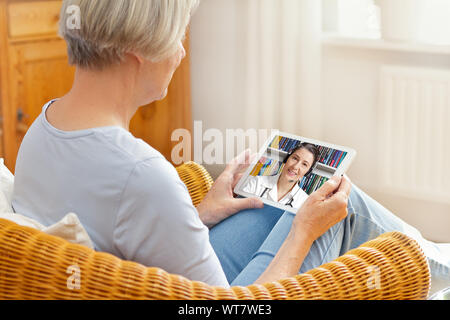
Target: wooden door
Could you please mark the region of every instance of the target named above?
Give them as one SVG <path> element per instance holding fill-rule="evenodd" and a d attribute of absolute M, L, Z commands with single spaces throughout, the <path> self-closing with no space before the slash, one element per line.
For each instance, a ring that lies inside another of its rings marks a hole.
<path fill-rule="evenodd" d="M 66 46 L 64 41 L 60 40 L 50 40 L 15 44 L 10 47 L 10 102 L 9 119 L 4 119 L 11 124 L 7 133 L 5 130 L 4 148 L 8 166 L 12 171 L 15 166 L 15 161 L 20 144 L 25 134 L 29 127 L 41 112 L 43 105 L 52 99 L 63 96 L 70 90 L 73 81 L 74 73 L 74 68 L 68 65 L 67 60 Z"/>
<path fill-rule="evenodd" d="M 68 66 L 65 42 L 57 37 L 57 26 L 61 0 L 39 1 L 14 1 L 0 0 L 0 104 L 1 108 L 0 153 L 9 169 L 14 172 L 17 154 L 22 140 L 29 127 L 41 112 L 44 104 L 52 99 L 63 96 L 71 89 L 75 68 Z M 167 97 L 163 100 L 141 108 L 130 123 L 130 130 L 136 137 L 141 138 L 158 150 L 170 161 L 172 147 L 178 142 L 171 142 L 172 132 L 179 127 L 192 131 L 189 56 L 187 55 L 174 75 Z M 190 52 L 188 39 L 185 44 L 186 52 Z"/>
<path fill-rule="evenodd" d="M 65 41 L 59 40 L 51 40 L 53 41 L 33 42 L 14 45 L 10 47 L 10 69 L 11 107 L 8 113 L 9 119 L 5 119 L 10 125 L 8 130 L 4 132 L 4 149 L 6 164 L 13 172 L 15 167 L 15 160 L 22 140 L 29 127 L 41 112 L 44 104 L 52 99 L 63 96 L 70 90 L 73 80 L 75 68 L 68 66 Z M 192 126 L 191 111 L 190 78 L 189 57 L 187 56 L 174 74 L 167 97 L 165 99 L 140 108 L 130 124 L 130 131 L 137 137 L 142 139 L 159 151 L 170 161 L 172 148 L 178 142 L 171 142 L 171 136 L 174 129 L 183 128 L 191 131 Z"/>

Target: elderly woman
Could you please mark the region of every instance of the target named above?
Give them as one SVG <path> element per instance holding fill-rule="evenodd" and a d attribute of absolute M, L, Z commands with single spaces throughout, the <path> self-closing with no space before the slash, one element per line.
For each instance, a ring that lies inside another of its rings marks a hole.
<path fill-rule="evenodd" d="M 258 199 L 234 199 L 232 189 L 244 166 L 238 158 L 231 162 L 198 207 L 194 207 L 185 186 L 172 165 L 156 150 L 128 132 L 129 122 L 139 107 L 164 97 L 173 74 L 185 55 L 182 41 L 192 12 L 197 4 L 196 0 L 64 0 L 61 12 L 60 33 L 67 42 L 69 62 L 77 67 L 72 88 L 65 96 L 48 102 L 25 136 L 18 154 L 13 202 L 14 210 L 48 225 L 60 220 L 67 212 L 76 212 L 98 250 L 112 253 L 121 258 L 156 267 L 213 285 L 226 286 L 238 275 L 240 283 L 261 282 L 296 275 L 302 265 L 311 265 L 335 255 L 356 242 L 352 236 L 342 237 L 342 230 L 355 232 L 357 241 L 374 235 L 376 231 L 360 237 L 360 231 L 354 231 L 355 212 L 366 217 L 373 212 L 364 208 L 359 212 L 366 200 L 362 192 L 353 193 L 354 208 L 349 219 L 347 207 L 351 184 L 346 178 L 335 177 L 308 198 L 295 216 L 283 214 L 263 205 Z M 72 5 L 79 6 L 80 28 L 68 22 L 72 11 L 67 9 Z M 308 253 L 315 259 L 305 260 Z M 248 235 L 257 235 L 253 240 Z"/>
<path fill-rule="evenodd" d="M 60 33 L 67 42 L 69 62 L 77 67 L 73 87 L 66 95 L 45 104 L 40 115 L 30 128 L 20 148 L 16 169 L 16 182 L 13 199 L 13 209 L 48 225 L 59 220 L 69 212 L 76 212 L 98 250 L 109 252 L 124 259 L 136 261 L 148 266 L 154 266 L 214 285 L 228 286 L 225 275 L 209 241 L 209 228 L 238 211 L 248 208 L 262 207 L 262 203 L 255 199 L 233 199 L 232 194 L 233 182 L 242 167 L 237 161 L 230 164 L 197 209 L 193 205 L 188 192 L 174 168 L 160 153 L 128 131 L 129 123 L 139 106 L 164 98 L 173 74 L 185 55 L 182 43 L 191 14 L 197 4 L 196 0 L 117 0 L 111 1 L 65 0 L 61 12 Z M 350 188 L 349 181 L 334 180 L 323 192 L 340 191 L 320 208 L 312 202 L 292 227 L 292 235 L 280 253 L 280 263 L 269 269 L 267 278 L 297 274 L 303 256 L 307 253 L 308 243 L 346 216 L 346 201 Z M 66 22 L 72 5 L 79 6 L 81 22 L 79 30 Z M 318 224 L 308 213 L 323 210 L 324 221 Z M 313 230 L 303 231 L 304 226 L 317 225 Z M 284 270 L 294 257 L 294 268 Z"/>

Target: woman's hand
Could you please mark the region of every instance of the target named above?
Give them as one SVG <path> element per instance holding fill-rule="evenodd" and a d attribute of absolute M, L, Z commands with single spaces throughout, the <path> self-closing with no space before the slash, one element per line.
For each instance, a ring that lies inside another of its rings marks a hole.
<path fill-rule="evenodd" d="M 351 189 L 351 182 L 346 176 L 340 177 L 335 176 L 329 180 L 319 189 L 315 192 L 311 194 L 298 211 L 292 226 L 291 231 L 295 233 L 300 233 L 307 236 L 309 240 L 314 241 L 326 232 L 330 228 L 345 218 L 348 214 L 347 209 L 348 199 Z"/>
<path fill-rule="evenodd" d="M 293 276 L 297 274 L 314 241 L 327 231 L 327 230 L 347 216 L 347 205 L 351 187 L 350 180 L 346 177 L 333 177 L 328 181 L 318 190 L 310 195 L 297 212 L 290 231 L 286 239 L 266 270 L 262 274 L 255 283 L 261 284 L 279 279 Z"/>
<path fill-rule="evenodd" d="M 200 218 L 206 226 L 210 228 L 230 216 L 242 210 L 252 208 L 262 208 L 265 204 L 258 198 L 234 198 L 233 190 L 245 171 L 252 161 L 255 155 L 250 155 L 250 151 L 246 150 L 230 162 L 226 167 L 224 171 L 217 179 L 212 186 L 210 190 L 201 203 L 197 207 Z"/>

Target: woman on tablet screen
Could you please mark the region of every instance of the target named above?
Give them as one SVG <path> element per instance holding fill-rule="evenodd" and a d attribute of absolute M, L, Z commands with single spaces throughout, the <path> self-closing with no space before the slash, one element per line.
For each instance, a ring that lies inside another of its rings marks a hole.
<path fill-rule="evenodd" d="M 319 153 L 315 145 L 307 143 L 301 143 L 289 152 L 283 161 L 284 165 L 283 169 L 279 174 L 272 176 L 250 176 L 247 181 L 246 185 L 244 186 L 243 191 L 295 208 L 299 208 L 309 195 L 300 188 L 299 183 L 303 178 L 312 172 L 317 161 Z"/>

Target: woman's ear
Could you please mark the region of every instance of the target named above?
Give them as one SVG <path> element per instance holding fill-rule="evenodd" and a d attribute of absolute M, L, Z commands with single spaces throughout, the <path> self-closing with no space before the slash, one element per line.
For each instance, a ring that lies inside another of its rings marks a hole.
<path fill-rule="evenodd" d="M 140 64 L 143 64 L 144 62 L 144 58 L 143 58 L 139 55 L 135 55 L 136 58 Z"/>
<path fill-rule="evenodd" d="M 139 65 L 142 65 L 144 62 L 144 58 L 139 54 L 135 52 L 127 52 L 127 55 L 132 59 L 137 62 L 138 62 Z"/>

